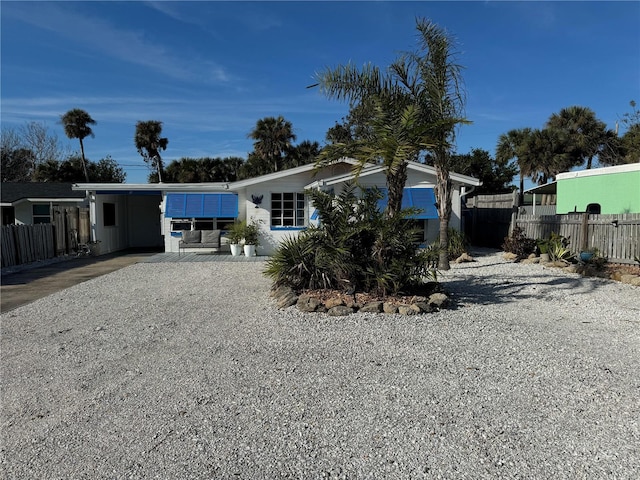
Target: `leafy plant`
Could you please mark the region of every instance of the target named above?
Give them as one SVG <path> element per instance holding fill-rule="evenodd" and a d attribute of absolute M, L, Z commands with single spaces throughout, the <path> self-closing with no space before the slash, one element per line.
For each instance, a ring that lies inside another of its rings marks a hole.
<path fill-rule="evenodd" d="M 520 227 L 515 227 L 509 237 L 505 237 L 502 247 L 505 252 L 514 253 L 517 257 L 518 261 L 527 257 L 532 253 L 536 247 L 536 242 L 534 239 L 528 238 Z"/>
<path fill-rule="evenodd" d="M 552 261 L 568 261 L 574 256 L 571 252 L 568 247 L 570 243 L 569 239 L 561 235 L 552 232 L 549 241 L 549 254 Z"/>
<path fill-rule="evenodd" d="M 456 259 L 466 252 L 469 243 L 462 232 L 456 229 L 450 227 L 448 234 L 448 257 L 450 261 Z"/>
<path fill-rule="evenodd" d="M 352 292 L 363 291 L 384 295 L 402 292 L 422 283 L 427 279 L 435 279 L 435 271 L 429 264 L 430 252 L 419 248 L 417 238 L 419 231 L 408 222 L 409 209 L 389 218 L 378 210 L 377 203 L 381 196 L 378 189 L 363 190 L 361 197 L 356 195 L 355 186 L 351 185 L 337 196 L 316 190 L 307 192 L 319 214 L 320 226 L 310 228 L 300 233 L 297 237 L 284 240 L 268 262 L 264 274 L 274 280 L 275 286 L 286 285 L 296 289 L 334 288 Z"/>
<path fill-rule="evenodd" d="M 253 220 L 250 222 L 245 222 L 244 229 L 244 240 L 245 244 L 250 245 L 254 245 L 259 246 L 259 221 Z"/>
<path fill-rule="evenodd" d="M 549 252 L 550 244 L 549 239 L 536 239 L 536 245 L 538 250 L 540 254 L 548 254 Z"/>
<path fill-rule="evenodd" d="M 232 223 L 225 226 L 227 231 L 226 236 L 230 244 L 239 244 L 244 240 L 245 234 L 246 221 L 236 221 Z"/>

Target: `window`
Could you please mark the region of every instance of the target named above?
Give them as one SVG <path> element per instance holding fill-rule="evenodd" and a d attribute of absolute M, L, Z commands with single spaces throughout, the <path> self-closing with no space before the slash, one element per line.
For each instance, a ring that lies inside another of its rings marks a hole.
<path fill-rule="evenodd" d="M 171 231 L 180 231 L 191 230 L 191 220 L 189 219 L 175 219 L 171 221 Z"/>
<path fill-rule="evenodd" d="M 597 203 L 592 203 L 587 205 L 586 212 L 589 214 L 600 214 L 601 212 L 601 205 Z"/>
<path fill-rule="evenodd" d="M 305 199 L 303 193 L 272 193 L 271 198 L 271 226 L 276 228 L 281 227 L 288 228 L 305 227 Z"/>
<path fill-rule="evenodd" d="M 214 219 L 209 219 L 198 218 L 194 219 L 194 230 L 214 230 Z"/>
<path fill-rule="evenodd" d="M 34 204 L 33 207 L 33 224 L 51 223 L 50 206 L 47 204 Z"/>
<path fill-rule="evenodd" d="M 103 224 L 105 227 L 110 226 L 116 226 L 116 208 L 114 203 L 108 203 L 104 202 L 103 205 Z"/>

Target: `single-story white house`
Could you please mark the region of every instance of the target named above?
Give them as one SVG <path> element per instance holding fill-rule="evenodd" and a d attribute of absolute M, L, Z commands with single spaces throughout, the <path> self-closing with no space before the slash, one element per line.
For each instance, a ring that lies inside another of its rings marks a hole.
<path fill-rule="evenodd" d="M 178 252 L 178 245 L 184 230 L 225 230 L 225 226 L 237 219 L 256 220 L 260 225 L 260 245 L 257 252 L 263 256 L 273 253 L 280 241 L 290 235 L 295 235 L 317 221 L 317 213 L 304 190 L 315 188 L 339 193 L 345 185 L 354 181 L 353 168 L 357 161 L 345 158 L 317 171 L 313 163 L 253 178 L 227 183 L 168 184 L 113 184 L 79 183 L 73 186 L 74 190 L 84 191 L 89 198 L 92 238 L 101 242 L 101 254 L 133 247 L 153 247 L 164 245 L 165 252 Z M 402 206 L 413 206 L 424 210 L 416 218 L 423 223 L 425 242 L 431 242 L 437 238 L 439 226 L 433 189 L 436 183 L 436 168 L 410 161 L 407 172 L 408 177 Z M 452 173 L 451 178 L 453 186 L 451 226 L 459 229 L 461 225 L 461 199 L 482 182 L 474 178 Z M 385 187 L 384 166 L 371 165 L 364 168 L 359 175 L 358 184 L 361 188 Z"/>

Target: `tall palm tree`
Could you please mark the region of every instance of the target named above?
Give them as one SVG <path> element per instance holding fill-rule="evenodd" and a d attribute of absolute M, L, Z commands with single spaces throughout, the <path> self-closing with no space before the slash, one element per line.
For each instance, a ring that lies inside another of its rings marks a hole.
<path fill-rule="evenodd" d="M 86 163 L 83 140 L 88 136 L 95 137 L 90 125 L 96 125 L 97 123 L 87 112 L 81 109 L 72 109 L 61 116 L 61 122 L 63 125 L 66 136 L 71 139 L 78 138 L 80 143 L 82 164 L 86 182 L 89 182 L 89 178 Z"/>
<path fill-rule="evenodd" d="M 162 184 L 163 178 L 163 166 L 162 159 L 160 155 L 160 150 L 166 150 L 168 143 L 168 139 L 161 137 L 162 129 L 162 122 L 153 120 L 147 121 L 137 121 L 134 139 L 135 146 L 138 152 L 143 158 L 145 162 L 149 164 L 151 169 L 156 169 L 158 176 L 158 181 Z"/>
<path fill-rule="evenodd" d="M 566 135 L 568 143 L 566 152 L 569 156 L 568 160 L 572 167 L 581 165 L 586 161 L 586 168 L 591 170 L 593 158 L 605 147 L 607 137 L 607 129 L 605 123 L 597 119 L 594 112 L 590 108 L 579 106 L 573 106 L 561 109 L 559 113 L 554 113 L 549 119 L 546 124 L 546 128 L 558 130 Z"/>
<path fill-rule="evenodd" d="M 436 195 L 440 220 L 440 246 L 439 269 L 449 269 L 447 251 L 452 189 L 449 167 L 456 126 L 468 122 L 463 118 L 464 96 L 462 86 L 461 67 L 455 63 L 452 39 L 445 30 L 425 19 L 416 19 L 416 25 L 419 35 L 419 43 L 416 51 L 403 54 L 390 67 L 386 73 L 369 63 L 359 70 L 350 64 L 326 70 L 315 76 L 321 91 L 331 98 L 349 101 L 352 109 L 374 103 L 373 120 L 369 122 L 375 135 L 380 137 L 382 150 L 388 155 L 383 162 L 387 167 L 386 172 L 389 191 L 389 213 L 393 214 L 401 203 L 408 161 L 418 159 L 420 153 L 428 148 L 433 155 L 437 174 Z M 383 119 L 391 119 L 396 123 L 389 124 L 387 135 L 379 136 L 383 130 L 379 122 Z M 358 157 L 361 169 L 366 160 Z M 373 152 L 377 148 L 374 141 Z"/>
<path fill-rule="evenodd" d="M 292 142 L 296 139 L 291 122 L 287 121 L 283 116 L 276 117 L 266 117 L 257 121 L 255 128 L 249 133 L 248 138 L 254 139 L 254 151 L 262 160 L 272 165 L 272 171 L 275 172 L 280 169 L 283 156 L 286 151 L 291 148 Z"/>
<path fill-rule="evenodd" d="M 532 130 L 530 134 L 525 141 L 525 146 L 528 157 L 536 160 L 531 163 L 529 174 L 532 180 L 540 185 L 546 184 L 550 180 L 554 180 L 558 173 L 569 170 L 573 164 L 574 160 L 567 143 L 568 141 L 563 132 L 555 129 L 545 128 Z"/>
<path fill-rule="evenodd" d="M 519 171 L 519 205 L 524 204 L 524 178 L 530 176 L 533 170 L 533 161 L 527 150 L 527 140 L 531 133 L 531 129 L 526 128 L 520 129 L 513 129 L 504 134 L 500 135 L 496 148 L 496 160 L 502 164 L 506 164 L 514 160 L 517 163 Z"/>

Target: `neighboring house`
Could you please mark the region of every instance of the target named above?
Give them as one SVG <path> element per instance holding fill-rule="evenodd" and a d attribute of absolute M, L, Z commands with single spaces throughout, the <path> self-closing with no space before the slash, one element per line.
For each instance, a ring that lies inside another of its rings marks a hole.
<path fill-rule="evenodd" d="M 171 184 L 77 184 L 73 189 L 85 191 L 90 200 L 90 215 L 95 239 L 100 240 L 102 253 L 138 246 L 155 246 L 160 242 L 167 252 L 178 252 L 178 244 L 184 230 L 199 229 L 222 229 L 237 219 L 256 220 L 260 225 L 260 254 L 271 255 L 282 240 L 318 222 L 318 215 L 304 190 L 315 188 L 338 193 L 354 179 L 352 170 L 357 161 L 350 159 L 343 159 L 316 172 L 313 164 L 306 165 L 249 179 L 227 183 Z M 425 211 L 415 217 L 423 226 L 425 242 L 437 240 L 439 224 L 433 191 L 436 181 L 435 168 L 410 161 L 403 205 L 417 207 Z M 451 173 L 453 188 L 451 226 L 459 229 L 461 225 L 461 198 L 482 182 L 474 178 Z M 372 165 L 362 169 L 358 183 L 362 188 L 385 187 L 384 167 Z"/>
<path fill-rule="evenodd" d="M 79 207 L 86 203 L 85 192 L 72 189 L 73 183 L 24 182 L 2 182 L 1 187 L 1 200 L 0 204 L 2 212 L 2 225 L 17 224 L 28 224 L 48 223 L 52 222 L 52 212 L 54 207 Z"/>
<path fill-rule="evenodd" d="M 630 164 L 578 171 L 558 174 L 556 178 L 557 188 L 557 213 L 562 214 L 576 212 L 584 212 L 604 214 L 640 213 L 640 163 Z"/>
<path fill-rule="evenodd" d="M 585 212 L 597 214 L 611 214 L 640 213 L 640 163 L 629 164 L 578 171 L 565 172 L 557 175 L 555 182 L 529 189 L 525 193 L 533 194 L 534 200 L 541 195 L 555 195 L 556 207 L 555 213 L 562 214 L 581 212 Z M 549 214 L 538 209 L 534 214 Z"/>

